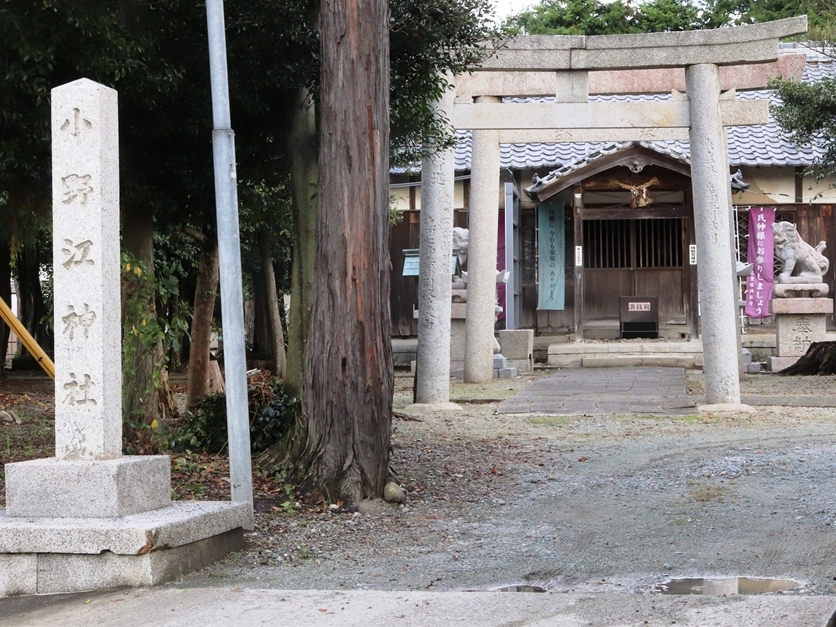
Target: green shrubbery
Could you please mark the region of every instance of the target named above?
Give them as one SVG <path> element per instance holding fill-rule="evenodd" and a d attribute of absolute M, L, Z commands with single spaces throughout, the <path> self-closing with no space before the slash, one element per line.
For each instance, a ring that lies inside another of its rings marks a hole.
<path fill-rule="evenodd" d="M 261 452 L 280 439 L 295 416 L 299 406 L 299 400 L 286 394 L 283 382 L 272 382 L 265 376 L 258 380 L 249 382 L 248 393 L 251 449 L 253 454 Z M 226 398 L 224 393 L 215 393 L 203 398 L 194 412 L 186 414 L 182 423 L 170 441 L 170 448 L 176 451 L 190 450 L 217 453 L 223 450 L 227 444 Z"/>

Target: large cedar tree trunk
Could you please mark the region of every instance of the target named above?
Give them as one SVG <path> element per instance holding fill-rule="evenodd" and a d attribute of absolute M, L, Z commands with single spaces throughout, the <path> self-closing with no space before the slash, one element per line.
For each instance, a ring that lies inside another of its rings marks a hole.
<path fill-rule="evenodd" d="M 155 294 L 149 289 L 144 290 L 140 296 L 146 300 L 139 309 L 126 310 L 126 303 L 134 295 L 123 280 L 122 298 L 123 342 L 132 344 L 132 363 L 123 363 L 123 421 L 127 422 L 149 424 L 154 420 L 163 420 L 176 414 L 176 405 L 168 380 L 167 371 L 163 364 L 165 358 L 162 343 L 158 342 L 152 347 L 147 346 L 135 335 L 128 332 L 133 326 L 141 325 L 143 319 L 153 318 L 156 314 Z M 154 273 L 153 238 L 153 216 L 146 208 L 125 211 L 122 216 L 122 243 L 126 251 L 145 265 L 146 272 Z M 142 432 L 129 430 L 125 431 L 127 440 L 137 439 L 133 444 L 141 444 Z"/>
<path fill-rule="evenodd" d="M 266 284 L 263 268 L 258 268 L 252 272 L 251 277 L 253 287 L 252 310 L 252 331 L 249 335 L 252 339 L 252 355 L 258 359 L 264 359 L 272 355 L 272 341 L 266 291 Z"/>
<path fill-rule="evenodd" d="M 389 102 L 388 9 L 386 0 L 323 0 L 320 18 L 321 47 L 320 172 L 312 309 L 303 380 L 302 410 L 307 422 L 305 457 L 309 464 L 305 483 L 311 498 L 341 499 L 351 507 L 363 499 L 381 497 L 388 473 L 393 377 L 390 338 L 388 230 L 388 106 Z"/>
<path fill-rule="evenodd" d="M 319 164 L 316 110 L 312 96 L 308 90 L 300 89 L 296 94 L 292 105 L 291 128 L 288 140 L 288 148 L 291 170 L 290 185 L 293 210 L 293 257 L 291 275 L 291 300 L 288 325 L 287 365 L 285 383 L 288 394 L 300 398 L 304 373 L 305 356 L 310 325 L 311 302 L 316 244 L 316 225 L 318 201 Z"/>
<path fill-rule="evenodd" d="M 203 245 L 203 252 L 199 265 L 193 309 L 193 316 L 190 335 L 190 348 L 187 378 L 187 411 L 193 411 L 201 400 L 210 390 L 210 353 L 212 326 L 219 279 L 219 256 L 217 238 L 213 236 L 205 238 Z"/>
<path fill-rule="evenodd" d="M 40 281 L 40 261 L 35 245 L 21 247 L 17 256 L 18 291 L 19 305 L 18 318 L 45 352 L 53 351 L 53 337 L 48 331 L 46 320 L 48 313 Z"/>
<path fill-rule="evenodd" d="M 270 335 L 273 375 L 281 379 L 285 379 L 287 361 L 278 295 L 274 268 L 267 235 L 264 230 L 260 230 L 258 236 L 260 259 L 264 284 L 265 313 L 268 323 Z"/>
<path fill-rule="evenodd" d="M 808 348 L 807 352 L 794 364 L 780 371 L 778 375 L 791 376 L 799 375 L 803 376 L 822 375 L 831 375 L 836 374 L 836 342 L 832 341 L 825 341 L 821 342 L 813 342 Z"/>

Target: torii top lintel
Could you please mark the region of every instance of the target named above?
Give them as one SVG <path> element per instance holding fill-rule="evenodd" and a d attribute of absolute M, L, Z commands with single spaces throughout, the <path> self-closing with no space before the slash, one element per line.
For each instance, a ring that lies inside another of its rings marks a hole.
<path fill-rule="evenodd" d="M 516 37 L 481 64 L 479 71 L 545 71 L 568 70 L 605 70 L 680 67 L 698 64 L 733 65 L 770 62 L 777 59 L 778 39 L 806 33 L 808 17 L 800 16 L 771 22 L 708 30 L 637 34 L 587 36 L 524 35 Z"/>
<path fill-rule="evenodd" d="M 771 22 L 715 30 L 585 37 L 581 36 L 525 36 L 516 38 L 484 63 L 473 75 L 456 78 L 456 100 L 450 120 L 456 129 L 497 130 L 499 143 L 517 143 L 529 141 L 623 141 L 688 138 L 691 114 L 688 94 L 675 93 L 679 83 L 684 81 L 684 67 L 702 64 L 746 66 L 768 68 L 753 80 L 765 84 L 769 76 L 790 74 L 788 64 L 765 65 L 778 59 L 778 38 L 806 32 L 807 18 L 803 16 Z M 665 102 L 589 102 L 590 74 L 623 74 L 642 70 L 659 87 L 675 91 L 672 100 Z M 768 120 L 768 103 L 764 100 L 735 101 L 733 87 L 720 98 L 721 123 L 725 126 L 766 124 Z M 550 90 L 555 103 L 502 103 L 499 96 L 547 95 Z"/>

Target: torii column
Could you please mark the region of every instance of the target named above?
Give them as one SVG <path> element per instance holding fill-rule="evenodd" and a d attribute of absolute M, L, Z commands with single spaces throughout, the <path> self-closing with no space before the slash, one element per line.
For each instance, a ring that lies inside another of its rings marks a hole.
<path fill-rule="evenodd" d="M 732 254 L 730 237 L 729 168 L 725 129 L 722 123 L 719 97 L 721 92 L 718 66 L 713 64 L 699 64 L 686 67 L 686 89 L 689 99 L 690 126 L 689 137 L 691 154 L 695 233 L 698 253 L 698 281 L 704 360 L 706 399 L 708 404 L 740 404 L 740 391 L 738 371 L 737 304 L 734 289 L 736 284 L 731 262 Z"/>
<path fill-rule="evenodd" d="M 451 265 L 453 216 L 455 185 L 455 154 L 453 147 L 435 152 L 424 160 L 422 165 L 421 184 L 418 339 L 416 362 L 416 404 L 432 404 L 437 409 L 461 409 L 458 405 L 449 403 L 451 313 L 452 284 Z M 434 106 L 438 114 L 447 119 L 451 119 L 456 90 L 451 86 Z M 447 76 L 448 83 L 453 77 Z"/>
<path fill-rule="evenodd" d="M 466 310 L 464 380 L 467 383 L 483 383 L 493 380 L 493 360 L 496 290 L 496 268 L 498 225 L 498 176 L 500 168 L 499 130 L 474 130 L 472 136 L 471 177 L 469 223 L 468 270 L 468 290 Z M 476 103 L 501 103 L 500 97 L 482 96 L 475 99 Z"/>

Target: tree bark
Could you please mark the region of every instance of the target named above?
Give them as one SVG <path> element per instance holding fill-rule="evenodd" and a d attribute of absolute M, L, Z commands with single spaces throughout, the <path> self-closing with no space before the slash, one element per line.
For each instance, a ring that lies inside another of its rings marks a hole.
<path fill-rule="evenodd" d="M 272 370 L 274 376 L 281 379 L 285 379 L 287 367 L 287 361 L 281 317 L 280 307 L 272 258 L 267 235 L 263 229 L 258 233 L 258 241 L 263 280 L 264 280 L 265 312 L 269 325 L 271 342 Z"/>
<path fill-rule="evenodd" d="M 367 498 L 381 497 L 388 476 L 393 378 L 390 337 L 388 231 L 388 110 L 389 98 L 388 7 L 385 0 L 324 0 L 320 17 L 322 71 L 320 113 L 320 172 L 313 296 L 301 405 L 308 424 L 304 459 L 309 462 L 304 485 L 311 499 L 341 500 L 350 507 Z"/>
<path fill-rule="evenodd" d="M 193 411 L 204 396 L 209 392 L 210 382 L 210 352 L 212 324 L 219 280 L 219 260 L 217 239 L 213 237 L 206 239 L 199 267 L 194 302 L 187 381 L 187 411 Z"/>
<path fill-rule="evenodd" d="M 168 381 L 167 372 L 163 364 L 164 358 L 162 343 L 158 341 L 154 347 L 149 347 L 136 335 L 125 333 L 122 341 L 132 343 L 129 354 L 133 355 L 132 363 L 123 363 L 123 421 L 148 424 L 155 420 L 163 420 L 176 413 L 176 405 Z M 140 210 L 125 210 L 122 216 L 122 242 L 125 250 L 144 264 L 147 273 L 154 273 L 153 237 L 153 215 L 144 208 Z M 130 319 L 134 315 L 150 319 L 156 315 L 155 304 L 155 295 L 152 290 L 141 296 L 146 299 L 142 311 L 126 311 L 125 306 L 132 294 L 123 289 L 122 298 L 123 329 L 129 329 L 133 326 L 141 324 L 141 320 Z M 126 431 L 126 437 L 131 438 L 130 431 Z"/>
<path fill-rule="evenodd" d="M 815 342 L 810 345 L 806 353 L 794 364 L 777 373 L 783 376 L 800 375 L 808 376 L 811 375 L 831 375 L 836 374 L 836 342 L 832 341 Z"/>
<path fill-rule="evenodd" d="M 316 244 L 316 223 L 318 208 L 319 163 L 316 112 L 312 94 L 305 88 L 297 92 L 292 109 L 291 128 L 288 140 L 288 148 L 291 172 L 290 183 L 293 212 L 293 257 L 291 275 L 291 300 L 288 324 L 288 336 L 286 388 L 289 395 L 300 397 L 304 375 L 304 363 L 310 324 L 311 302 Z"/>
<path fill-rule="evenodd" d="M 272 339 L 270 326 L 268 300 L 264 268 L 259 268 L 252 273 L 253 291 L 253 321 L 252 344 L 252 352 L 258 359 L 262 359 L 269 355 L 272 356 Z"/>
<path fill-rule="evenodd" d="M 9 245 L 2 245 L 0 248 L 0 295 L 9 307 L 12 308 L 11 289 L 11 257 Z M 5 363 L 7 355 L 10 332 L 9 326 L 4 323 L 0 325 L 0 375 L 5 376 Z"/>
<path fill-rule="evenodd" d="M 32 336 L 45 351 L 51 351 L 53 347 L 53 337 L 48 331 L 45 320 L 48 312 L 40 282 L 40 260 L 35 246 L 25 246 L 20 249 L 17 258 L 18 294 L 19 302 L 18 318 Z"/>

